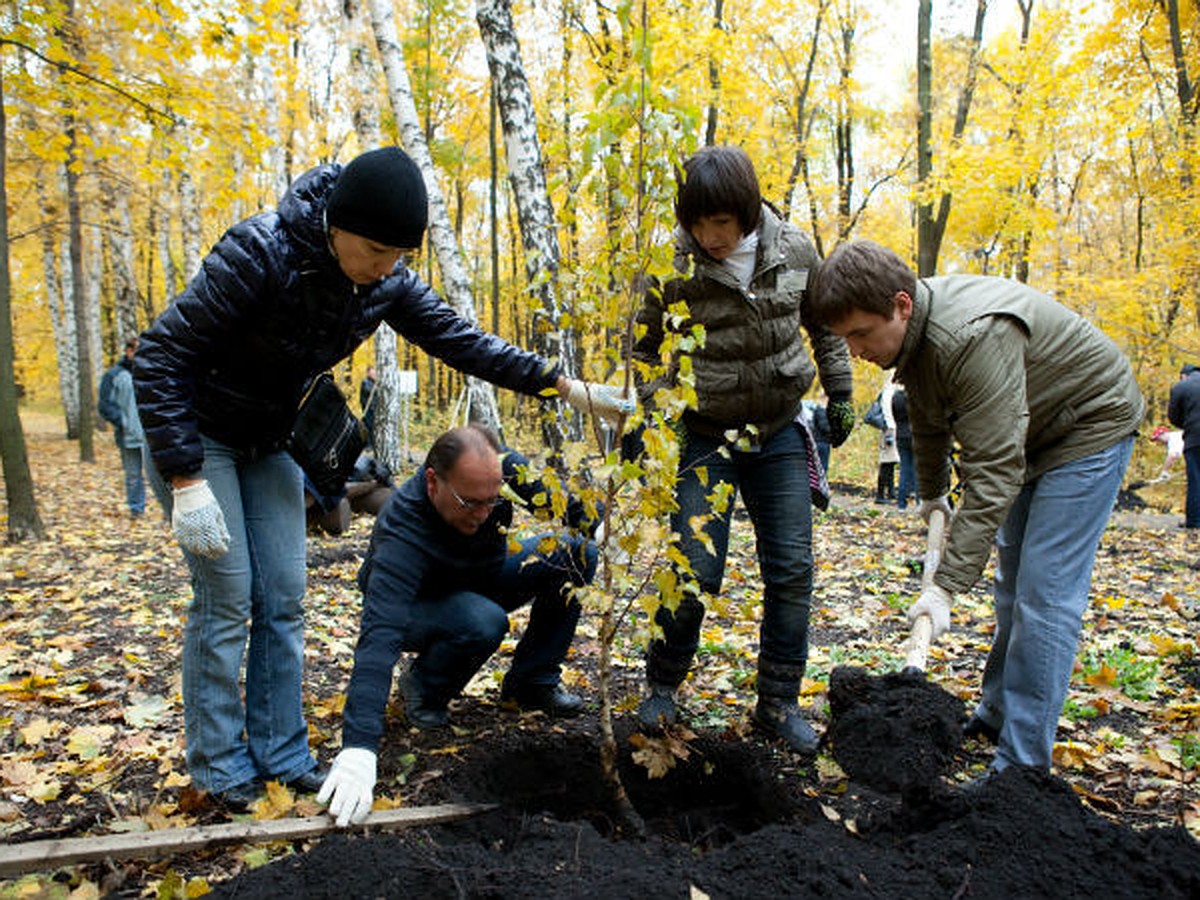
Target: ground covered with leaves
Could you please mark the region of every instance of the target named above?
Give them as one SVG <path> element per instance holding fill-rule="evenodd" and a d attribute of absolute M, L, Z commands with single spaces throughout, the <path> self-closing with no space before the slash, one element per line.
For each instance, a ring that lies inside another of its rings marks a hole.
<path fill-rule="evenodd" d="M 749 729 L 760 595 L 751 533 L 739 518 L 723 601 L 707 620 L 700 653 L 682 697 L 687 729 L 649 747 L 632 733 L 631 713 L 641 689 L 640 622 L 629 628 L 616 649 L 617 730 L 622 778 L 646 831 L 636 839 L 617 814 L 599 772 L 596 619 L 585 615 L 568 664 L 566 681 L 589 700 L 588 715 L 563 723 L 501 709 L 497 689 L 514 643 L 510 639 L 452 707 L 452 728 L 434 736 L 408 729 L 399 708 L 391 709 L 380 763 L 379 806 L 419 806 L 454 800 L 496 803 L 495 810 L 454 823 L 388 834 L 334 833 L 307 841 L 225 847 L 153 860 L 122 859 L 37 872 L 0 883 L 0 896 L 319 897 L 529 897 L 632 896 L 1035 897 L 1042 896 L 1175 897 L 1200 896 L 1200 658 L 1195 641 L 1200 605 L 1200 543 L 1167 517 L 1121 512 L 1104 536 L 1071 694 L 1060 725 L 1054 778 L 1016 771 L 968 793 L 959 784 L 983 771 L 992 748 L 979 741 L 960 742 L 928 789 L 893 792 L 848 776 L 829 748 L 808 764 Z M 189 592 L 183 560 L 157 511 L 131 522 L 121 504 L 119 464 L 107 435 L 97 436 L 98 463 L 85 466 L 50 422 L 37 419 L 26 426 L 39 504 L 51 536 L 45 543 L 0 547 L 0 834 L 10 843 L 228 822 L 229 817 L 190 785 L 183 762 L 179 651 Z M 906 624 L 900 611 L 918 589 L 923 533 L 919 517 L 872 505 L 855 487 L 843 484 L 816 526 L 818 585 L 803 703 L 819 731 L 831 730 L 831 675 L 854 668 L 879 677 L 900 669 Z M 340 707 L 352 660 L 360 600 L 353 581 L 371 525 L 360 519 L 343 539 L 310 538 L 306 700 L 314 751 L 327 763 L 339 748 Z M 933 649 L 927 680 L 972 708 L 992 626 L 986 581 L 956 605 L 953 632 Z M 250 817 L 313 816 L 317 804 L 279 788 Z"/>

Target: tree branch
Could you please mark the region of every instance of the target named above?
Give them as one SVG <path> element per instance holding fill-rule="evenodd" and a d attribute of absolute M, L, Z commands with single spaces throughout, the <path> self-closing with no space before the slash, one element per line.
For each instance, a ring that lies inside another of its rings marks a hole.
<path fill-rule="evenodd" d="M 159 109 L 120 87 L 82 70 L 76 65 L 54 60 L 30 45 L 8 37 L 0 37 L 0 45 L 11 45 L 25 50 L 49 65 L 53 66 L 61 71 L 73 74 L 113 92 L 135 104 L 150 114 L 161 117 L 174 125 L 184 124 L 184 120 L 176 114 Z"/>

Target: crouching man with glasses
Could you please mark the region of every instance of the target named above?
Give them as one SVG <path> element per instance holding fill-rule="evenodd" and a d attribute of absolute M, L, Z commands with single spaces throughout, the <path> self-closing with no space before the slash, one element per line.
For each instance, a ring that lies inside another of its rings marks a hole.
<path fill-rule="evenodd" d="M 341 825 L 364 820 L 371 807 L 377 757 L 393 670 L 403 650 L 417 653 L 412 665 L 397 679 L 410 726 L 429 730 L 447 725 L 449 704 L 497 649 L 508 630 L 508 613 L 531 602 L 528 625 L 517 645 L 500 693 L 502 702 L 560 717 L 580 713 L 583 700 L 561 687 L 560 666 L 569 649 L 581 608 L 569 589 L 590 582 L 597 568 L 597 547 L 587 538 L 597 523 L 587 518 L 582 502 L 571 498 L 564 517 L 567 529 L 518 541 L 507 535 L 516 502 L 547 511 L 544 485 L 528 476 L 528 461 L 519 453 L 501 447 L 494 433 L 474 425 L 449 430 L 434 442 L 422 470 L 397 489 L 378 515 L 368 553 L 357 578 L 364 597 L 360 634 L 344 711 L 343 747 L 317 797 Z"/>

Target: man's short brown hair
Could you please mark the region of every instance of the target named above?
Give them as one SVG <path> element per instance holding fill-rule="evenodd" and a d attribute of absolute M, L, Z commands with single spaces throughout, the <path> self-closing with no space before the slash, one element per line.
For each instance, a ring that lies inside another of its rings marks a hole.
<path fill-rule="evenodd" d="M 889 317 L 894 313 L 896 294 L 902 291 L 913 297 L 916 289 L 916 274 L 896 253 L 872 241 L 856 240 L 839 245 L 810 275 L 807 290 L 808 312 L 818 323 L 827 326 L 840 322 L 857 309 Z"/>

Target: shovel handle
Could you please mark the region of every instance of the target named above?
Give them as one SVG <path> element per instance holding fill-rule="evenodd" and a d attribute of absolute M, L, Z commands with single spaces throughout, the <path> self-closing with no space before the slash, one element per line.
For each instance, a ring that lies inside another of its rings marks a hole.
<path fill-rule="evenodd" d="M 927 615 L 920 615 L 912 625 L 909 637 L 906 643 L 906 654 L 904 670 L 922 672 L 926 669 L 928 653 L 932 637 L 932 619 Z"/>
<path fill-rule="evenodd" d="M 912 625 L 910 635 L 905 646 L 905 671 L 923 672 L 926 667 L 929 648 L 932 640 L 932 619 L 927 615 L 920 615 Z M 946 519 L 945 512 L 939 508 L 931 512 L 928 526 L 926 548 L 922 574 L 922 588 L 930 586 L 939 564 L 944 542 Z"/>

